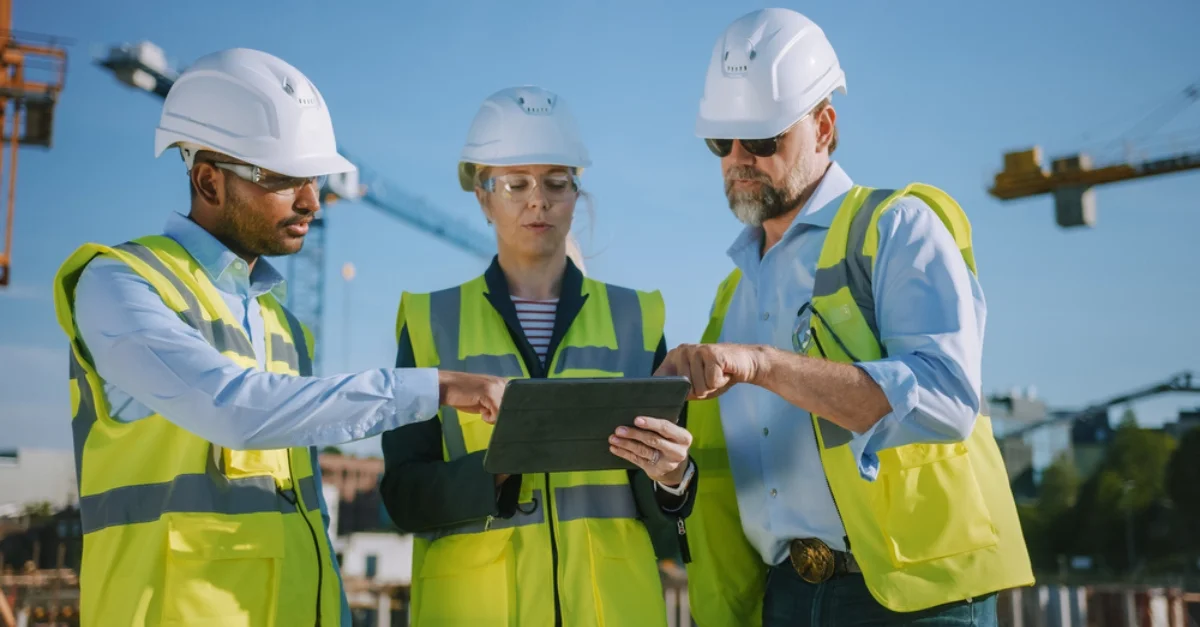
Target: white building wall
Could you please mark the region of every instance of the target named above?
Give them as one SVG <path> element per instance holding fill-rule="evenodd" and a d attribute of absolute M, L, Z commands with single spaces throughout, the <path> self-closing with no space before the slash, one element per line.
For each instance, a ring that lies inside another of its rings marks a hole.
<path fill-rule="evenodd" d="M 13 455 L 11 451 L 0 454 L 0 515 L 18 515 L 26 504 L 48 501 L 55 510 L 79 503 L 73 452 L 69 450 L 51 449 L 21 448 Z"/>
<path fill-rule="evenodd" d="M 343 577 L 367 578 L 368 557 L 375 556 L 375 574 L 372 580 L 382 584 L 395 585 L 407 585 L 411 584 L 412 536 L 392 533 L 355 533 L 340 539 L 342 557 L 341 566 Z"/>

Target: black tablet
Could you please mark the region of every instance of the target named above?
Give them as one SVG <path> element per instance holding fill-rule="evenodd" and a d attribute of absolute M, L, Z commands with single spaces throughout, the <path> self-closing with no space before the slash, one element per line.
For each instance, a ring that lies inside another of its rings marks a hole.
<path fill-rule="evenodd" d="M 547 379 L 514 379 L 508 383 L 484 459 L 484 469 L 494 474 L 512 474 L 623 469 L 632 469 L 636 466 L 611 452 L 608 439 L 619 426 L 633 426 L 637 416 L 661 418 L 677 423 L 691 386 L 686 377 L 649 377 L 645 378 Z"/>

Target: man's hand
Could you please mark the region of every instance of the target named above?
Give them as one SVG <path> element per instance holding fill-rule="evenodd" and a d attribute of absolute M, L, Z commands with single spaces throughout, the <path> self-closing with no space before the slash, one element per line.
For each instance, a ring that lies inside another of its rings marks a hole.
<path fill-rule="evenodd" d="M 684 376 L 689 378 L 692 384 L 689 400 L 702 400 L 719 396 L 735 384 L 752 382 L 762 368 L 762 352 L 755 346 L 736 344 L 683 344 L 670 351 L 656 372 L 655 376 Z"/>
<path fill-rule="evenodd" d="M 479 414 L 484 421 L 494 425 L 505 389 L 506 379 L 489 375 L 481 375 L 450 371 L 439 371 L 439 403 L 469 413 Z"/>
<path fill-rule="evenodd" d="M 692 434 L 685 429 L 669 421 L 650 417 L 637 417 L 634 428 L 618 427 L 614 436 L 610 436 L 610 450 L 615 454 L 637 465 L 653 480 L 673 488 L 682 482 L 688 463 L 688 450 L 692 442 Z"/>

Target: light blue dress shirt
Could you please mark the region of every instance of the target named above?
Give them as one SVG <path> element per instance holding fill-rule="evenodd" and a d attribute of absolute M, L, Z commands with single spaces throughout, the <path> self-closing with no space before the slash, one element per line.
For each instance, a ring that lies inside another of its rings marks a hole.
<path fill-rule="evenodd" d="M 876 316 L 887 358 L 857 364 L 882 388 L 893 410 L 879 422 L 849 442 L 864 480 L 874 480 L 878 471 L 877 451 L 915 442 L 950 442 L 969 436 L 981 403 L 981 359 L 986 307 L 981 287 L 966 265 L 949 231 L 923 201 L 905 196 L 878 223 L 879 243 L 873 282 Z M 738 384 L 718 398 L 744 530 L 766 563 L 777 564 L 785 560 L 791 539 L 816 536 L 837 550 L 846 550 L 845 532 L 824 475 L 810 414 L 762 387 Z M 727 252 L 744 275 L 732 299 L 722 331 L 720 342 L 766 345 L 791 352 L 801 306 L 811 301 L 818 258 L 832 220 L 853 182 L 835 162 L 779 243 L 761 256 L 762 230 L 747 227 Z"/>
<path fill-rule="evenodd" d="M 247 264 L 196 223 L 173 213 L 163 233 L 180 244 L 199 262 L 249 336 L 261 370 L 245 369 L 222 355 L 163 302 L 152 286 L 122 262 L 103 257 L 95 259 L 82 273 L 75 292 L 76 326 L 104 383 L 113 418 L 128 423 L 158 413 L 182 428 L 220 446 L 236 450 L 311 447 L 316 484 L 322 485 L 316 447 L 345 443 L 433 417 L 438 409 L 439 394 L 436 369 L 382 369 L 350 375 L 305 378 L 265 372 L 265 332 L 258 297 L 270 291 L 283 301 L 285 287 L 281 276 L 265 259 L 259 259 L 251 272 Z M 322 491 L 318 490 L 319 505 L 328 535 L 329 513 Z M 350 610 L 343 590 L 342 625 L 350 625 Z"/>

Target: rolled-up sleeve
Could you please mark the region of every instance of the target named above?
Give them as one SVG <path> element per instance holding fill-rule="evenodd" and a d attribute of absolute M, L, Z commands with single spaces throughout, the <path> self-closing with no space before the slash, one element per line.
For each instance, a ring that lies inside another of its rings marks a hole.
<path fill-rule="evenodd" d="M 289 447 L 334 445 L 360 439 L 435 416 L 440 398 L 435 369 L 378 369 L 350 375 L 303 377 L 264 372 L 240 366 L 219 352 L 165 304 L 149 283 L 120 262 L 98 257 L 82 272 L 75 291 L 76 327 L 98 373 L 105 380 L 176 425 L 218 445 L 232 449 L 272 449 Z"/>
<path fill-rule="evenodd" d="M 981 405 L 981 365 L 986 306 L 981 286 L 966 264 L 950 232 L 932 210 L 920 199 L 906 197 L 880 218 L 878 248 L 873 279 L 876 319 L 886 358 L 856 364 L 882 388 L 892 410 L 868 430 L 850 441 L 864 479 L 874 480 L 878 472 L 878 451 L 913 443 L 940 443 L 964 440 L 971 432 Z"/>

